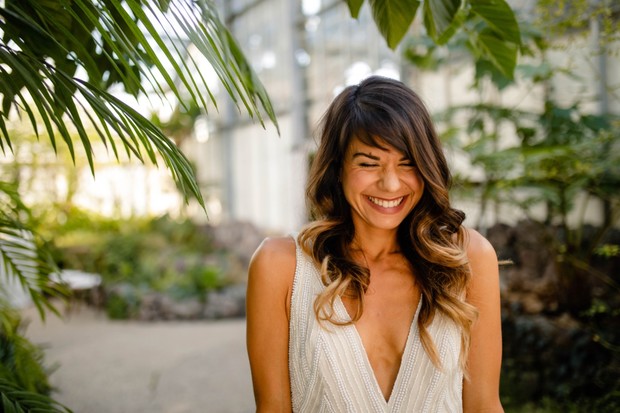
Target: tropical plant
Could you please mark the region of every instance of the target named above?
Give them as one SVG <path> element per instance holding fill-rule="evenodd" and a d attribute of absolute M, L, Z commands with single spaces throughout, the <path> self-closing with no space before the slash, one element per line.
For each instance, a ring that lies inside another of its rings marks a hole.
<path fill-rule="evenodd" d="M 229 32 L 219 18 L 211 0 L 167 0 L 155 2 L 139 0 L 114 1 L 100 0 L 6 0 L 0 7 L 0 28 L 2 35 L 0 46 L 0 91 L 2 95 L 0 118 L 0 148 L 6 155 L 14 149 L 9 127 L 16 118 L 27 120 L 38 137 L 46 134 L 55 150 L 63 143 L 75 159 L 75 144 L 72 134 L 76 134 L 94 173 L 92 137 L 97 135 L 118 160 L 123 153 L 142 162 L 163 160 L 186 198 L 192 196 L 202 204 L 202 197 L 190 164 L 174 143 L 133 106 L 110 92 L 114 87 L 136 97 L 141 94 L 166 100 L 171 93 L 181 106 L 188 100 L 198 104 L 203 111 L 218 105 L 200 66 L 208 62 L 233 100 L 262 123 L 264 113 L 275 123 L 275 116 L 266 92 Z M 3 199 L 0 224 L 2 269 L 6 275 L 16 277 L 25 285 L 30 281 L 18 260 L 33 255 L 31 246 L 43 244 L 21 218 L 27 211 L 15 188 L 3 182 L 0 193 Z M 47 262 L 39 260 L 33 268 L 43 277 L 52 271 Z M 13 238 L 19 234 L 28 234 L 35 242 L 26 248 Z M 44 254 L 36 248 L 36 256 Z"/>
<path fill-rule="evenodd" d="M 68 125 L 75 128 L 93 169 L 91 138 L 88 133 L 91 129 L 118 158 L 119 149 L 140 160 L 157 162 L 156 154 L 160 155 L 186 195 L 201 196 L 187 160 L 153 124 L 130 105 L 108 92 L 112 86 L 119 85 L 131 95 L 159 95 L 163 100 L 170 91 L 182 105 L 187 95 L 205 111 L 211 103 L 217 105 L 199 64 L 205 63 L 187 51 L 190 45 L 213 67 L 224 87 L 238 104 L 242 105 L 262 122 L 262 110 L 275 122 L 275 116 L 266 93 L 232 37 L 218 17 L 215 7 L 209 0 L 168 0 L 156 2 L 132 0 L 122 2 L 89 0 L 62 1 L 6 0 L 0 11 L 3 38 L 0 47 L 0 81 L 3 97 L 0 121 L 0 149 L 11 150 L 11 141 L 6 122 L 10 119 L 11 108 L 27 115 L 37 136 L 43 128 L 56 148 L 58 134 L 73 154 L 74 145 Z"/>
<path fill-rule="evenodd" d="M 40 412 L 53 413 L 72 413 L 70 409 L 47 396 L 31 391 L 24 390 L 10 381 L 0 378 L 0 393 L 1 397 L 0 401 L 3 412 L 30 413 Z"/>
<path fill-rule="evenodd" d="M 520 29 L 512 9 L 505 0 L 429 0 L 425 1 L 415 0 L 368 0 L 375 23 L 389 46 L 393 49 L 399 45 L 410 28 L 420 8 L 425 31 L 432 45 L 445 45 L 457 32 L 466 39 L 469 52 L 478 65 L 489 65 L 509 79 L 513 79 L 516 62 L 521 43 Z M 345 0 L 349 7 L 351 16 L 356 18 L 365 0 Z"/>
<path fill-rule="evenodd" d="M 203 69 L 209 65 L 234 102 L 263 124 L 265 116 L 278 125 L 266 92 L 236 43 L 218 16 L 211 0 L 161 0 L 156 2 L 145 0 L 5 0 L 0 3 L 0 92 L 2 96 L 0 111 L 0 148 L 9 163 L 17 142 L 11 132 L 16 122 L 28 123 L 38 138 L 45 137 L 56 151 L 64 145 L 75 161 L 77 145 L 81 147 L 94 174 L 92 139 L 97 136 L 116 158 L 126 157 L 156 164 L 163 161 L 186 198 L 193 197 L 202 205 L 202 197 L 190 163 L 169 138 L 128 101 L 141 95 L 184 106 L 188 100 L 197 104 L 203 112 L 218 106 Z M 47 297 L 62 294 L 62 288 L 49 282 L 49 276 L 57 271 L 42 238 L 32 230 L 30 211 L 21 199 L 16 185 L 3 181 L 0 185 L 0 274 L 18 281 L 28 292 L 44 318 L 45 308 L 54 309 Z M 49 411 L 65 411 L 58 406 L 21 391 L 24 385 L 3 374 L 9 381 L 0 385 L 3 411 L 28 411 L 39 408 Z M 9 309 L 0 313 L 0 323 L 6 324 L 10 318 Z M 123 91 L 128 98 L 120 98 L 115 91 Z"/>
<path fill-rule="evenodd" d="M 51 387 L 48 382 L 47 377 L 47 372 L 43 365 L 43 350 L 29 342 L 21 333 L 24 328 L 24 324 L 20 315 L 17 311 L 9 308 L 3 299 L 0 305 L 5 316 L 2 325 L 0 325 L 0 378 L 8 379 L 11 382 L 18 384 L 22 389 L 41 394 L 49 394 Z"/>
<path fill-rule="evenodd" d="M 580 312 L 590 306 L 585 288 L 591 284 L 576 275 L 591 269 L 591 264 L 606 235 L 620 217 L 620 197 L 617 190 L 620 185 L 620 121 L 611 116 L 585 114 L 577 104 L 565 108 L 552 101 L 547 101 L 543 113 L 521 111 L 500 106 L 480 104 L 463 108 L 452 108 L 455 112 L 467 110 L 470 114 L 467 131 L 468 143 L 463 147 L 473 163 L 484 170 L 485 178 L 481 183 L 481 208 L 483 212 L 489 202 L 518 206 L 526 216 L 535 219 L 531 209 L 541 205 L 546 207 L 545 224 L 559 226 L 560 232 L 555 249 L 559 255 L 563 279 L 570 282 L 561 291 L 562 303 Z M 586 224 L 584 213 L 593 199 L 607 204 L 606 215 L 597 231 L 585 234 Z M 515 130 L 519 139 L 514 145 L 498 147 L 498 130 Z M 576 221 L 569 223 L 569 215 L 575 210 L 579 211 Z M 465 180 L 463 185 L 474 184 Z M 599 277 L 609 278 L 599 273 Z"/>

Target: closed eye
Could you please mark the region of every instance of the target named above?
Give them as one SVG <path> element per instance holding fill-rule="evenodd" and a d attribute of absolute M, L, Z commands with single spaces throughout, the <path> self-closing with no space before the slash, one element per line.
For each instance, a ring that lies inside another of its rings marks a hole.
<path fill-rule="evenodd" d="M 363 163 L 358 164 L 360 165 L 360 166 L 365 168 L 378 166 L 377 164 Z"/>

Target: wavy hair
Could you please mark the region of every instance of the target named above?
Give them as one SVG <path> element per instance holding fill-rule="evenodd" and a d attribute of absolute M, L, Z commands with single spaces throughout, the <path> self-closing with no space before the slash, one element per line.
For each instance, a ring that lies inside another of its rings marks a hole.
<path fill-rule="evenodd" d="M 360 319 L 364 309 L 364 296 L 370 281 L 370 270 L 355 262 L 350 247 L 355 235 L 350 206 L 346 200 L 339 181 L 347 148 L 352 137 L 356 137 L 366 144 L 380 148 L 391 146 L 413 160 L 425 185 L 422 197 L 398 228 L 397 235 L 400 249 L 412 268 L 421 291 L 422 301 L 417 324 L 423 347 L 435 365 L 441 367 L 438 352 L 427 329 L 438 310 L 461 327 L 461 348 L 460 363 L 464 370 L 469 347 L 472 325 L 477 315 L 476 308 L 465 302 L 464 298 L 471 274 L 464 247 L 466 232 L 461 225 L 466 215 L 450 206 L 448 189 L 451 183 L 451 175 L 438 137 L 427 109 L 418 95 L 400 81 L 374 76 L 357 85 L 345 88 L 331 103 L 321 121 L 319 146 L 309 173 L 306 194 L 309 208 L 314 220 L 299 233 L 299 240 L 303 250 L 319 264 L 322 278 L 326 288 L 314 301 L 314 309 L 317 319 L 340 325 L 350 324 Z M 335 318 L 334 305 L 336 297 L 346 295 L 356 302 L 357 308 L 350 321 L 344 322 Z"/>

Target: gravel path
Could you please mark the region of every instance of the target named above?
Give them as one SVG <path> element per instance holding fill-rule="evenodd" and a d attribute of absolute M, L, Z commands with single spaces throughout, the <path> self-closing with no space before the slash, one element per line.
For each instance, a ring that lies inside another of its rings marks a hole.
<path fill-rule="evenodd" d="M 220 413 L 248 413 L 254 411 L 250 373 L 245 347 L 245 320 L 235 320 L 200 322 L 164 322 L 150 323 L 109 321 L 104 314 L 97 313 L 88 308 L 78 308 L 63 320 L 51 315 L 43 325 L 33 310 L 25 310 L 24 315 L 30 322 L 25 333 L 33 342 L 44 346 L 47 366 L 58 362 L 59 368 L 50 375 L 51 384 L 58 390 L 53 397 L 77 413 L 191 413 L 197 412 Z"/>

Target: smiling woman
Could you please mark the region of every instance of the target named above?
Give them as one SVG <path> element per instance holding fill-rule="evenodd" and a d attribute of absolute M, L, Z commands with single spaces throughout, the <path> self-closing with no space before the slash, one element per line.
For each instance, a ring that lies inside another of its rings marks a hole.
<path fill-rule="evenodd" d="M 449 199 L 450 173 L 428 111 L 418 95 L 399 81 L 372 76 L 356 86 L 348 87 L 334 99 L 323 118 L 320 144 L 309 175 L 307 197 L 316 220 L 303 229 L 298 236 L 265 240 L 253 257 L 250 268 L 247 301 L 247 338 L 257 411 L 420 412 L 503 411 L 498 396 L 501 344 L 498 269 L 495 251 L 479 233 L 461 226 L 465 215 L 451 206 Z"/>

